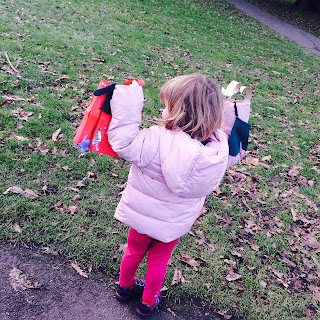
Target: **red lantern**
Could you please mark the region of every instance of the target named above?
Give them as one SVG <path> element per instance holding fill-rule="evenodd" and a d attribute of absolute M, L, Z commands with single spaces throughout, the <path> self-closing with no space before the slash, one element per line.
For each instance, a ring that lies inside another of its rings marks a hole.
<path fill-rule="evenodd" d="M 107 94 L 104 94 L 100 96 L 94 96 L 90 102 L 84 113 L 84 116 L 74 138 L 74 142 L 81 145 L 81 153 L 88 149 L 95 152 L 104 154 L 115 157 L 118 157 L 118 154 L 114 152 L 109 143 L 107 133 L 110 122 L 113 115 L 105 113 L 102 109 L 103 104 Z M 133 81 L 137 81 L 140 86 L 144 85 L 144 80 L 133 79 L 135 80 L 129 80 L 123 83 L 125 85 L 130 85 Z M 98 89 L 106 87 L 111 84 L 103 79 L 99 84 Z"/>

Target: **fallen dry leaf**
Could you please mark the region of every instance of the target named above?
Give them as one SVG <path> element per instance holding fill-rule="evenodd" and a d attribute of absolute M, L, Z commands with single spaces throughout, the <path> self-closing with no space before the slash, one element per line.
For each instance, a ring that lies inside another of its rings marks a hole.
<path fill-rule="evenodd" d="M 84 277 L 88 278 L 88 275 L 84 272 L 83 271 L 78 265 L 76 262 L 76 261 L 72 263 L 71 262 L 71 266 L 76 270 L 78 274 Z"/>
<path fill-rule="evenodd" d="M 295 209 L 293 208 L 291 208 L 291 212 L 293 219 L 294 222 L 297 221 L 297 213 Z"/>
<path fill-rule="evenodd" d="M 10 114 L 10 116 L 14 117 L 20 120 L 28 121 L 28 118 L 33 115 L 33 112 L 24 111 L 23 109 L 19 108 L 12 110 Z"/>
<path fill-rule="evenodd" d="M 51 247 L 43 247 L 42 250 L 44 253 L 51 254 L 55 256 L 58 256 L 58 253 L 50 248 Z"/>
<path fill-rule="evenodd" d="M 81 179 L 83 180 L 78 181 L 76 187 L 80 188 L 85 186 L 84 180 L 85 182 L 86 178 Z"/>
<path fill-rule="evenodd" d="M 75 215 L 73 214 L 76 213 L 78 211 L 78 207 L 76 206 L 69 206 L 69 210 L 71 215 Z"/>
<path fill-rule="evenodd" d="M 312 297 L 317 301 L 320 302 L 320 288 L 313 285 L 309 285 L 308 288 L 312 293 Z"/>
<path fill-rule="evenodd" d="M 95 165 L 95 161 L 92 157 L 89 162 L 89 167 L 91 167 Z"/>
<path fill-rule="evenodd" d="M 13 94 L 6 94 L 8 95 L 3 95 L 2 98 L 6 99 L 4 100 L 17 101 L 25 101 L 25 99 L 20 97 Z"/>
<path fill-rule="evenodd" d="M 202 261 L 197 261 L 190 257 L 186 252 L 187 251 L 182 251 L 181 254 L 181 258 L 176 258 L 179 260 L 187 264 L 192 267 L 193 270 L 197 271 L 197 267 L 200 266 L 201 262 Z"/>
<path fill-rule="evenodd" d="M 58 141 L 58 137 L 61 131 L 61 128 L 58 129 L 53 133 L 51 138 L 52 138 L 53 141 L 57 142 Z"/>
<path fill-rule="evenodd" d="M 258 166 L 259 164 L 259 159 L 255 157 L 251 156 L 247 156 L 245 159 L 245 163 L 249 165 L 250 166 Z"/>
<path fill-rule="evenodd" d="M 121 252 L 125 252 L 126 249 L 128 245 L 126 244 L 128 243 L 123 244 L 125 243 L 119 243 L 119 247 L 118 251 Z"/>
<path fill-rule="evenodd" d="M 21 233 L 21 229 L 18 223 L 19 222 L 15 222 L 13 227 L 14 231 L 19 232 L 17 233 Z"/>
<path fill-rule="evenodd" d="M 18 186 L 14 186 L 9 188 L 2 194 L 8 194 L 9 192 L 13 193 L 20 194 L 23 196 L 33 199 L 38 198 L 39 196 L 38 192 L 36 190 L 28 189 L 24 190 L 20 187 Z"/>
<path fill-rule="evenodd" d="M 231 255 L 236 256 L 240 258 L 242 257 L 241 253 L 237 252 L 239 251 L 234 250 L 230 250 Z"/>
<path fill-rule="evenodd" d="M 251 247 L 253 250 L 258 252 L 259 251 L 259 247 L 255 244 L 253 243 L 252 242 Z"/>
<path fill-rule="evenodd" d="M 303 167 L 297 164 L 294 164 L 290 169 L 288 172 L 288 175 L 292 177 L 296 177 L 300 174 L 300 170 L 304 168 Z"/>
<path fill-rule="evenodd" d="M 261 287 L 265 289 L 267 286 L 267 284 L 264 280 L 260 280 L 260 283 Z"/>
<path fill-rule="evenodd" d="M 241 275 L 234 272 L 232 268 L 231 268 L 228 273 L 226 277 L 226 279 L 229 283 L 230 282 L 237 280 L 241 278 Z"/>
<path fill-rule="evenodd" d="M 80 199 L 81 201 L 81 196 L 77 194 L 77 195 L 74 196 L 72 200 L 75 202 L 79 201 Z"/>
<path fill-rule="evenodd" d="M 171 285 L 173 285 L 177 284 L 181 282 L 182 283 L 187 283 L 192 281 L 190 281 L 185 279 L 182 274 L 182 270 L 177 268 L 176 267 L 174 274 Z"/>
<path fill-rule="evenodd" d="M 207 212 L 207 210 L 205 206 L 203 206 L 198 215 L 197 218 L 198 219 Z"/>
<path fill-rule="evenodd" d="M 33 280 L 28 280 L 26 275 L 20 270 L 15 267 L 13 267 L 10 272 L 9 275 L 10 284 L 15 291 L 20 291 L 28 289 L 38 289 L 42 286 L 39 282 L 31 281 Z"/>
<path fill-rule="evenodd" d="M 236 262 L 232 260 L 228 259 L 224 259 L 224 262 L 228 264 L 229 264 L 232 269 L 236 269 Z"/>

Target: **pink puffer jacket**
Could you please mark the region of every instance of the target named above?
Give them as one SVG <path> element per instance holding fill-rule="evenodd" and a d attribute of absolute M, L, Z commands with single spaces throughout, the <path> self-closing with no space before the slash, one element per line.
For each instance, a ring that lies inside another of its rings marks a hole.
<path fill-rule="evenodd" d="M 127 185 L 115 213 L 117 219 L 141 233 L 163 242 L 169 242 L 187 233 L 195 221 L 205 201 L 205 197 L 209 194 L 219 185 L 228 165 L 232 165 L 240 159 L 241 155 L 236 158 L 229 158 L 228 135 L 219 129 L 210 136 L 210 141 L 205 146 L 182 131 L 174 131 L 158 126 L 153 126 L 147 129 L 139 130 L 141 123 L 141 113 L 144 101 L 142 87 L 132 85 L 128 86 L 116 85 L 111 102 L 112 118 L 108 132 L 109 141 L 113 149 L 123 158 L 133 164 L 130 170 Z"/>

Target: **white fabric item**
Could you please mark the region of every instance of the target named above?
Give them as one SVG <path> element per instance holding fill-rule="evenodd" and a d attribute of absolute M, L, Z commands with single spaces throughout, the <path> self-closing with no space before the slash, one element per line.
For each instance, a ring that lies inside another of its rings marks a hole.
<path fill-rule="evenodd" d="M 223 114 L 222 118 L 221 129 L 229 135 L 230 135 L 236 118 L 235 114 L 234 103 L 236 102 L 237 107 L 238 111 L 238 117 L 245 122 L 249 121 L 251 101 L 252 93 L 250 88 L 243 86 L 237 81 L 232 81 L 226 89 L 222 88 L 222 94 L 226 97 L 223 102 Z M 233 95 L 239 92 L 239 90 L 242 94 L 245 90 L 246 92 L 245 98 L 242 100 L 237 100 L 232 98 Z"/>

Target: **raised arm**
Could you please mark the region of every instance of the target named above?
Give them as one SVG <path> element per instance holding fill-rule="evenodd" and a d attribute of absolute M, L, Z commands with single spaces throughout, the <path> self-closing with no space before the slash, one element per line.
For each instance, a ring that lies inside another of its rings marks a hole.
<path fill-rule="evenodd" d="M 153 158 L 157 149 L 158 140 L 157 127 L 152 127 L 148 129 L 139 130 L 139 126 L 141 125 L 141 115 L 144 99 L 142 88 L 141 86 L 132 84 L 134 85 L 116 85 L 113 94 L 112 99 L 110 103 L 112 115 L 112 119 L 109 126 L 108 133 L 109 142 L 115 152 L 120 156 L 131 163 L 135 164 L 142 167 L 148 165 Z"/>

